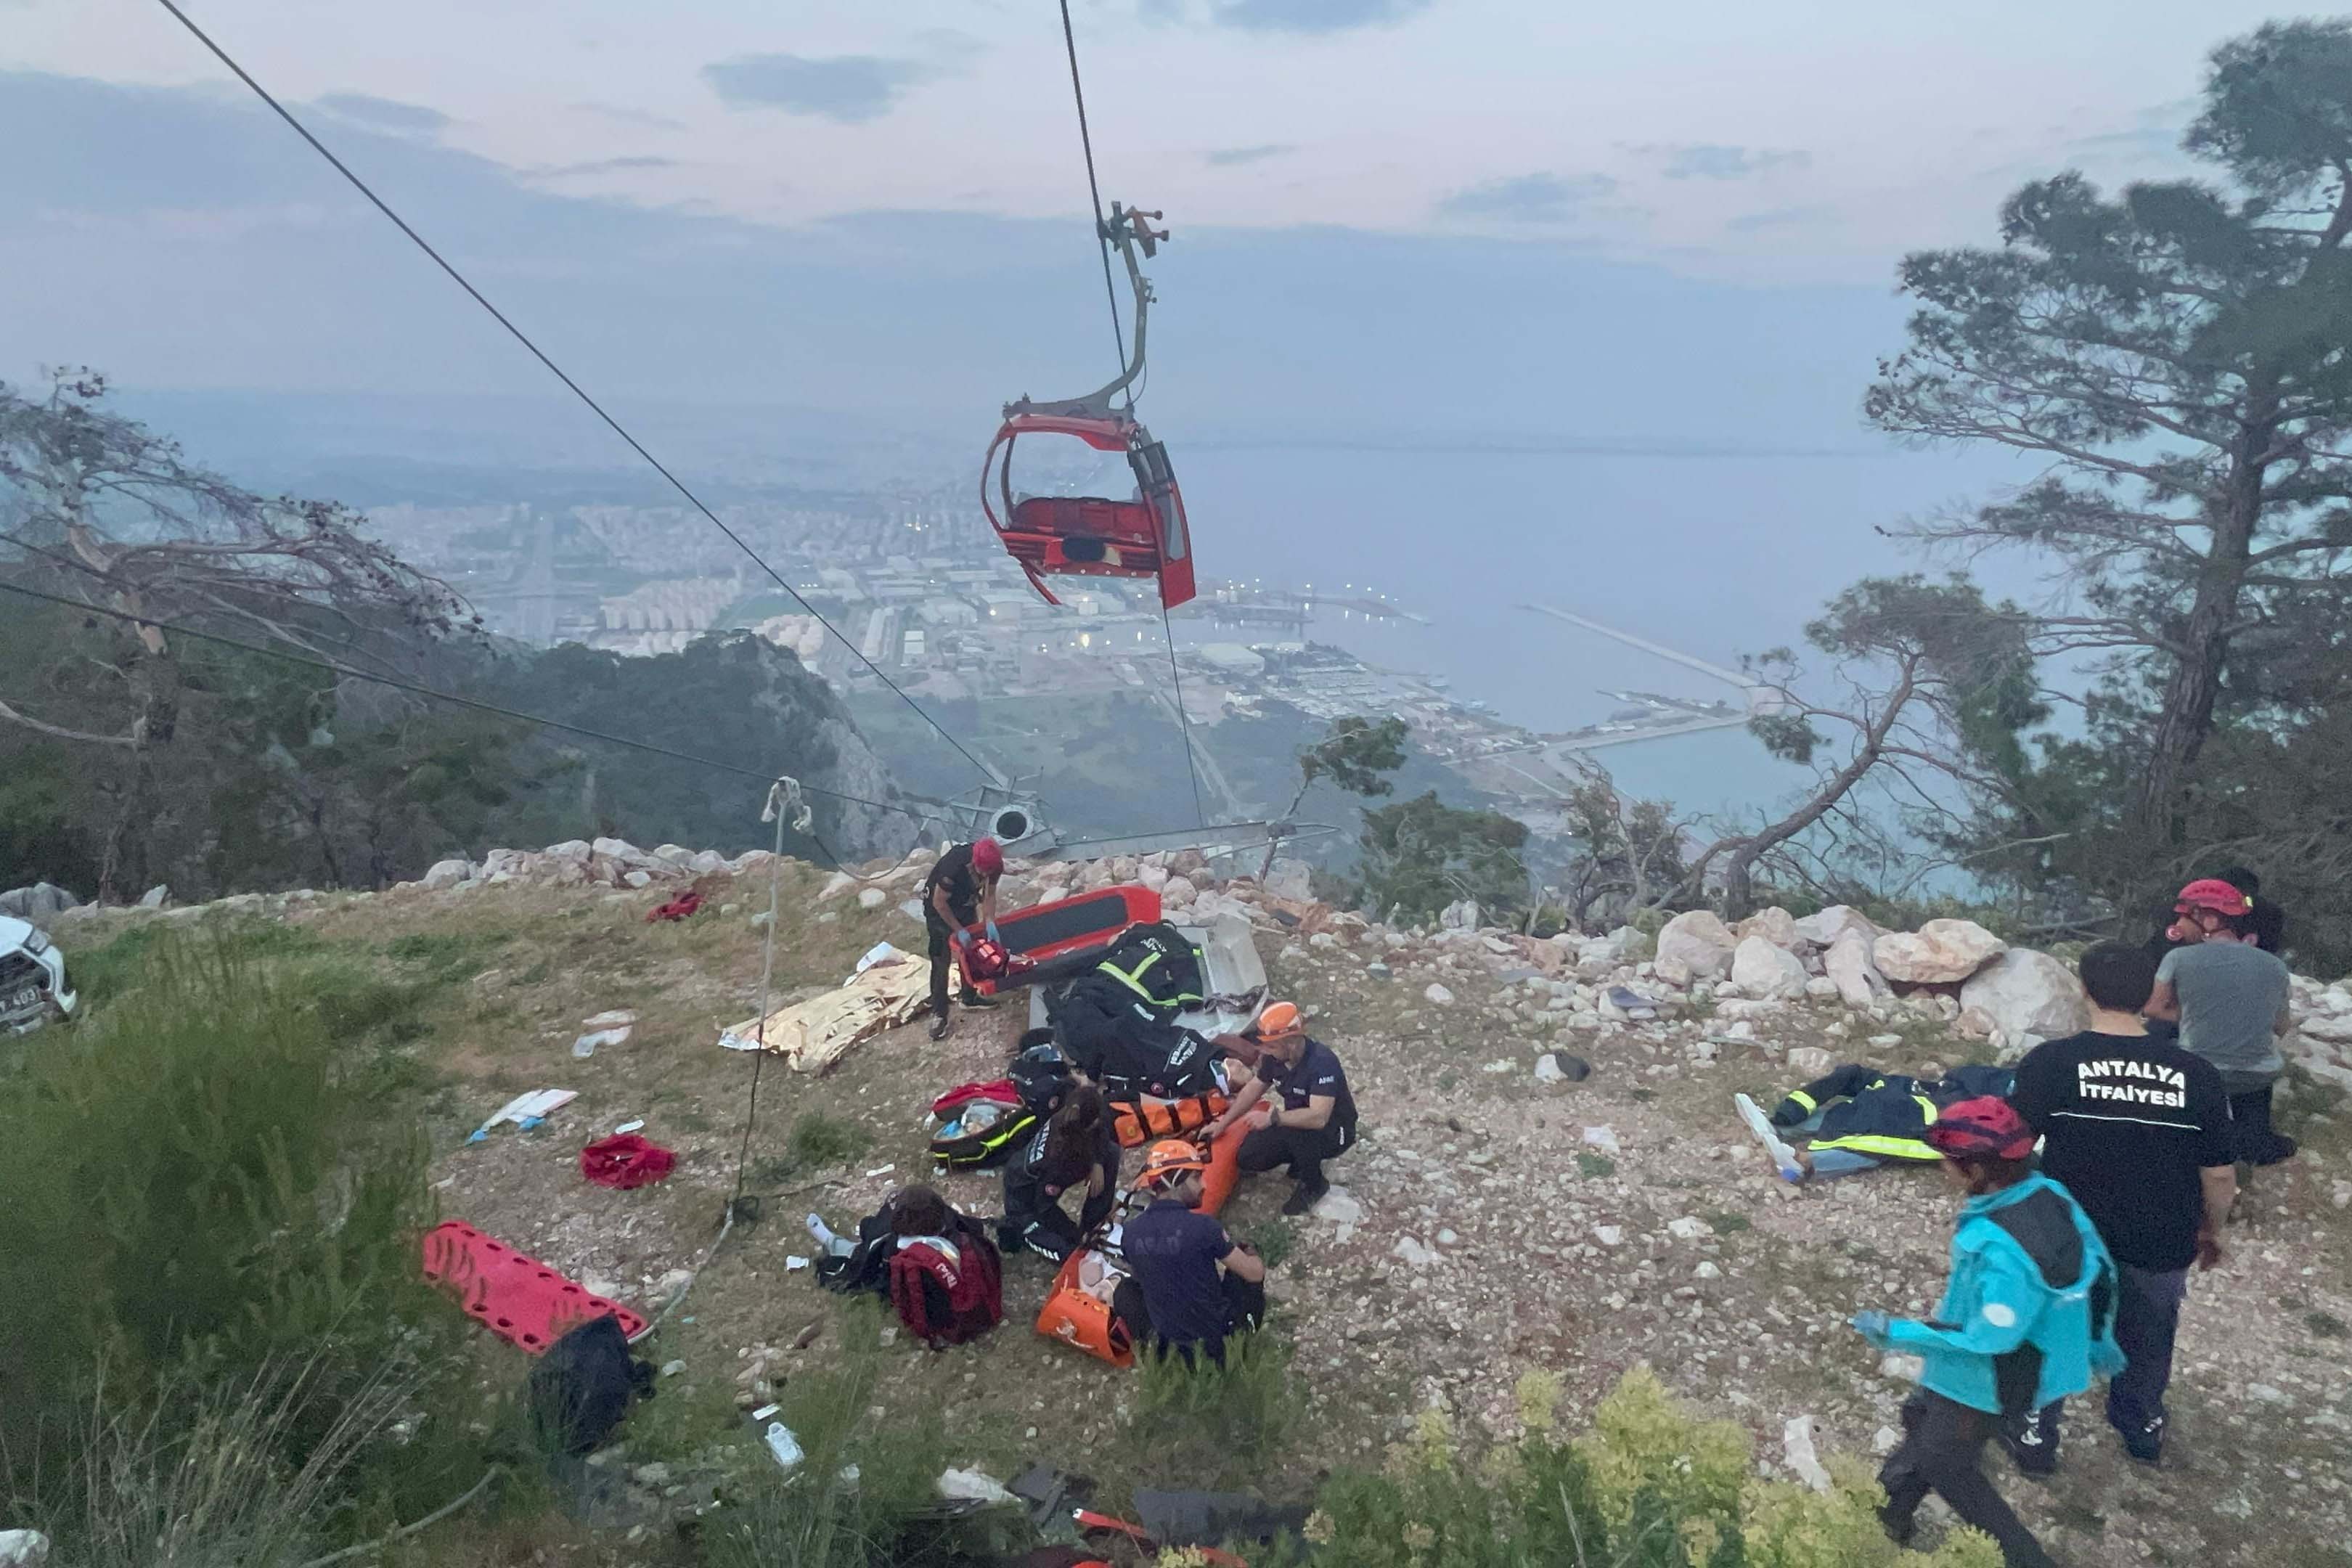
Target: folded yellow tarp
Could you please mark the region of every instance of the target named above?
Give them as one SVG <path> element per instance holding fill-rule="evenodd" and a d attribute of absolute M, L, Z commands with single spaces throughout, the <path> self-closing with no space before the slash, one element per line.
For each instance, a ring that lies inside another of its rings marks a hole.
<path fill-rule="evenodd" d="M 842 987 L 724 1028 L 719 1043 L 727 1049 L 764 1049 L 779 1055 L 795 1070 L 818 1073 L 833 1067 L 857 1043 L 919 1017 L 929 1002 L 929 960 L 892 948 L 874 958 Z"/>

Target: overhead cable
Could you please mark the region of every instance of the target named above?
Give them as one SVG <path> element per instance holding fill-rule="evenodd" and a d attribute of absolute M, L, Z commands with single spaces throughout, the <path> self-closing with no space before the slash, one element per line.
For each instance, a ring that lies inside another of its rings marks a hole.
<path fill-rule="evenodd" d="M 493 303 L 181 8 L 175 0 L 157 0 L 184 27 L 439 268 L 632 449 L 659 473 L 692 508 L 716 527 L 794 601 L 971 764 L 988 780 L 996 776 L 971 752 L 813 605 L 737 532 Z"/>

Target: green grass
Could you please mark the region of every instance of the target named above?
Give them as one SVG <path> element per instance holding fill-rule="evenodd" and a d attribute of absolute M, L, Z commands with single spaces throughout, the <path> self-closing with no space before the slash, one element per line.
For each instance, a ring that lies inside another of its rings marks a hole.
<path fill-rule="evenodd" d="M 509 932 L 408 932 L 385 944 L 384 952 L 394 961 L 418 967 L 432 978 L 449 984 L 470 979 L 488 967 L 490 956 L 509 941 Z"/>
<path fill-rule="evenodd" d="M 1136 1400 L 1125 1442 L 1135 1457 L 1134 1473 L 1146 1477 L 1185 1477 L 1186 1483 L 1209 1489 L 1260 1485 L 1264 1464 L 1281 1452 L 1298 1405 L 1288 1381 L 1291 1350 L 1276 1331 L 1263 1330 L 1228 1339 L 1223 1365 L 1202 1357 L 1140 1355 L 1136 1369 Z"/>
<path fill-rule="evenodd" d="M 861 1155 L 870 1147 L 870 1136 L 853 1121 L 819 1111 L 807 1111 L 795 1119 L 785 1142 L 786 1158 L 801 1170 L 819 1169 L 849 1163 Z"/>
<path fill-rule="evenodd" d="M 1298 1226 L 1286 1219 L 1276 1215 L 1261 1221 L 1250 1227 L 1246 1235 L 1240 1238 L 1254 1247 L 1268 1268 L 1278 1268 L 1295 1252 L 1298 1237 Z"/>
<path fill-rule="evenodd" d="M 0 1484 L 15 1512 L 50 1522 L 68 1561 L 110 1563 L 121 1543 L 171 1533 L 173 1562 L 227 1563 L 279 1540 L 335 1541 L 435 1507 L 481 1474 L 485 1450 L 468 1425 L 482 1407 L 455 1353 L 465 1322 L 416 1279 L 415 1239 L 433 1212 L 417 1121 L 393 1102 L 416 1087 L 384 1044 L 357 1049 L 333 1027 L 327 999 L 345 995 L 341 962 L 308 932 L 289 938 L 231 929 L 168 931 L 115 951 L 108 1004 L 76 1029 L 35 1035 L 11 1092 L 9 1132 L 19 1163 L 0 1214 Z M 423 1421 L 404 1441 L 386 1431 L 394 1416 Z M 93 1484 L 120 1502 L 89 1514 Z"/>

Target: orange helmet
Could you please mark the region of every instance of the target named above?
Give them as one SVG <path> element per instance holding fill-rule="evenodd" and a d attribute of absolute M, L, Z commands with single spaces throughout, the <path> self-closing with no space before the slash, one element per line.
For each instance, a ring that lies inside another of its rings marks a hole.
<path fill-rule="evenodd" d="M 1296 1005 L 1287 1001 L 1273 1001 L 1266 1005 L 1253 1025 L 1253 1031 L 1259 1039 L 1285 1038 L 1304 1034 L 1306 1027 L 1305 1016 Z"/>
<path fill-rule="evenodd" d="M 1154 1142 L 1147 1149 L 1139 1178 L 1144 1186 L 1155 1188 L 1186 1175 L 1206 1173 L 1210 1163 L 1208 1152 L 1194 1143 L 1181 1140 L 1165 1139 Z"/>

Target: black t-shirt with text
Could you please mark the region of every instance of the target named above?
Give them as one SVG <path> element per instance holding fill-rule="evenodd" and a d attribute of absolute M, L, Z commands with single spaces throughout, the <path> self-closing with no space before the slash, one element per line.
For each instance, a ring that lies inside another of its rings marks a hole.
<path fill-rule="evenodd" d="M 2210 1063 L 2160 1037 L 2085 1032 L 2037 1046 L 2019 1065 L 2011 1100 L 2020 1115 L 2045 1138 L 2041 1168 L 2075 1196 L 2117 1261 L 2156 1271 L 2179 1270 L 2192 1263 L 2203 1206 L 2200 1171 L 2231 1164 L 2230 1110 L 2220 1075 Z"/>
<path fill-rule="evenodd" d="M 982 879 L 972 865 L 972 849 L 970 844 L 955 844 L 941 853 L 926 879 L 923 901 L 928 919 L 938 919 L 931 899 L 933 891 L 944 888 L 948 905 L 961 923 L 968 925 L 977 917 L 982 892 Z"/>

